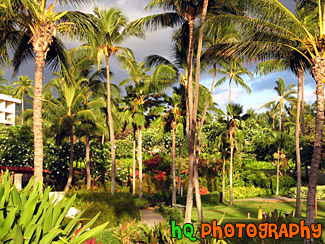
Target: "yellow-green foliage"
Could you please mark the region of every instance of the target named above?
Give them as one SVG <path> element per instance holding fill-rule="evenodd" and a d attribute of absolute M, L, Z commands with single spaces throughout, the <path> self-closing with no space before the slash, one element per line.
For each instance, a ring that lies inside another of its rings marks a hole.
<path fill-rule="evenodd" d="M 247 187 L 243 186 L 241 187 L 234 187 L 233 190 L 233 198 L 236 199 L 241 199 L 258 197 L 270 195 L 270 191 L 271 190 L 257 187 Z M 229 190 L 226 190 L 226 199 L 229 199 Z"/>
<path fill-rule="evenodd" d="M 325 186 L 317 186 L 317 199 L 320 200 L 325 200 Z M 301 198 L 303 199 L 307 199 L 308 193 L 308 187 L 301 187 Z M 291 188 L 290 189 L 290 195 L 292 198 L 296 198 L 297 188 L 295 187 Z"/>
<path fill-rule="evenodd" d="M 66 225 L 62 224 L 66 214 L 72 205 L 76 196 L 74 196 L 65 202 L 61 201 L 56 204 L 54 202 L 54 195 L 49 199 L 50 188 L 46 188 L 42 194 L 42 182 L 38 182 L 34 184 L 34 179 L 30 180 L 27 186 L 20 192 L 17 191 L 15 186 L 11 184 L 11 179 L 7 170 L 0 184 L 0 243 L 22 243 L 26 244 L 33 243 L 37 244 L 42 243 L 46 244 L 49 243 L 71 243 L 76 244 L 85 242 L 86 240 L 102 231 L 106 227 L 107 223 L 101 225 L 88 231 L 86 231 L 97 219 L 99 213 L 83 227 L 80 230 L 77 235 L 73 236 L 76 230 L 79 226 L 79 222 L 82 212 L 72 220 L 68 221 Z"/>

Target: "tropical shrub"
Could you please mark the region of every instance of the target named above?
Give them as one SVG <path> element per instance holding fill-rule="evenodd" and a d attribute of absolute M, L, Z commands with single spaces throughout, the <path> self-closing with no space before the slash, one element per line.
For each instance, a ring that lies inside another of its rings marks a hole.
<path fill-rule="evenodd" d="M 220 204 L 220 200 L 221 200 L 219 191 L 218 193 L 217 191 L 210 193 L 203 195 L 201 195 L 201 198 L 202 206 L 214 206 Z M 177 203 L 181 204 L 182 205 L 186 205 L 186 196 L 178 196 L 177 199 Z M 195 207 L 196 205 L 196 201 L 194 196 L 193 198 L 193 203 Z"/>
<path fill-rule="evenodd" d="M 42 194 L 42 182 L 38 182 L 34 184 L 34 178 L 30 180 L 27 186 L 20 192 L 17 191 L 15 186 L 11 184 L 11 180 L 8 170 L 3 176 L 0 182 L 0 239 L 1 243 L 22 243 L 22 239 L 26 243 L 77 243 L 82 243 L 89 239 L 103 230 L 107 226 L 107 222 L 88 231 L 86 230 L 92 226 L 98 217 L 99 213 L 85 225 L 75 234 L 79 226 L 79 222 L 83 212 L 79 213 L 73 220 L 65 221 L 65 216 L 72 205 L 76 197 L 75 195 L 65 202 L 63 200 L 56 203 L 54 201 L 54 196 L 49 199 L 50 188 L 46 188 Z"/>
<path fill-rule="evenodd" d="M 102 242 L 102 244 L 122 244 L 118 238 L 114 237 L 114 230 L 115 232 L 116 228 L 109 228 L 111 229 L 106 229 L 100 233 L 95 236 L 96 240 L 100 242 Z"/>
<path fill-rule="evenodd" d="M 159 204 L 157 209 L 155 211 L 159 213 L 164 217 L 167 222 L 171 222 L 169 221 L 174 220 L 177 222 L 175 223 L 180 223 L 183 219 L 183 215 L 184 215 L 182 210 L 177 207 L 168 207 L 163 204 Z"/>
<path fill-rule="evenodd" d="M 114 237 L 121 241 L 123 243 L 134 243 L 135 240 L 137 240 L 141 239 L 141 230 L 140 230 L 138 222 L 134 219 L 135 220 L 130 220 L 124 224 L 120 224 L 116 230 L 114 232 Z"/>
<path fill-rule="evenodd" d="M 320 200 L 325 200 L 325 186 L 317 186 L 316 190 L 317 194 L 317 199 Z M 308 193 L 308 187 L 301 187 L 301 199 L 307 199 Z M 292 198 L 296 198 L 297 190 L 296 186 L 289 189 L 291 190 L 290 191 L 289 194 Z"/>
<path fill-rule="evenodd" d="M 9 126 L 11 127 L 6 127 L 1 131 L 0 144 L 0 164 L 10 166 L 23 166 L 26 164 L 33 166 L 34 153 L 33 142 L 33 134 L 31 131 L 30 127 L 24 126 Z"/>
<path fill-rule="evenodd" d="M 139 224 L 141 232 L 140 240 L 134 240 L 135 243 L 146 243 L 150 244 L 159 243 L 166 243 L 171 244 L 176 243 L 176 240 L 172 238 L 171 233 L 171 228 L 168 222 L 166 220 L 164 221 L 156 224 L 152 227 L 150 228 L 145 224 Z"/>
<path fill-rule="evenodd" d="M 169 160 L 166 156 L 162 157 L 158 154 L 154 154 L 153 157 L 152 157 L 147 160 L 143 161 L 144 169 L 146 176 L 144 180 L 144 185 L 143 187 L 145 191 L 150 193 L 163 192 L 169 191 L 171 184 L 171 176 L 170 178 L 171 165 L 170 158 Z"/>
<path fill-rule="evenodd" d="M 133 141 L 128 138 L 124 140 L 116 140 L 116 158 L 132 158 L 133 156 L 132 152 L 133 150 Z"/>
<path fill-rule="evenodd" d="M 166 221 L 159 223 L 155 224 L 151 229 L 147 224 L 138 223 L 135 221 L 130 220 L 126 225 L 120 225 L 118 229 L 114 232 L 114 236 L 119 239 L 123 243 L 145 243 L 149 244 L 158 243 L 175 243 L 175 240 L 171 237 L 170 224 Z"/>
<path fill-rule="evenodd" d="M 137 208 L 140 209 L 145 209 L 149 208 L 150 205 L 148 200 L 144 198 L 135 198 L 135 203 Z"/>
<path fill-rule="evenodd" d="M 250 187 L 243 186 L 241 187 L 234 187 L 233 190 L 233 198 L 235 199 L 239 199 L 252 198 L 266 196 L 271 195 L 271 190 L 269 189 L 261 188 L 252 186 Z M 225 193 L 226 199 L 230 200 L 229 199 L 229 190 L 226 190 L 226 195 Z"/>
<path fill-rule="evenodd" d="M 101 215 L 94 224 L 94 226 L 98 226 L 105 222 L 109 222 L 109 227 L 116 227 L 120 224 L 126 223 L 130 219 L 140 219 L 140 213 L 136 205 L 135 201 L 133 197 L 130 193 L 125 193 L 117 192 L 113 197 L 109 193 L 101 188 L 97 191 L 91 191 L 81 190 L 73 191 L 68 194 L 76 194 L 78 201 L 75 202 L 75 206 L 77 209 L 84 210 L 84 216 L 89 219 L 96 215 L 98 211 L 105 212 L 105 214 Z"/>
<path fill-rule="evenodd" d="M 285 194 L 289 194 L 290 190 L 291 187 L 296 186 L 296 181 L 291 176 L 287 175 L 284 175 L 279 177 L 279 194 L 281 195 Z M 272 183 L 272 191 L 274 195 L 276 191 L 276 175 L 274 175 L 271 177 Z"/>

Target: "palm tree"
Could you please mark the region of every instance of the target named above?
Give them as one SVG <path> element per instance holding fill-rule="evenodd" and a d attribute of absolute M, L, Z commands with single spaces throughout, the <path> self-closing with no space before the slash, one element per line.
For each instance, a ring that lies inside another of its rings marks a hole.
<path fill-rule="evenodd" d="M 315 193 L 316 189 L 323 137 L 324 113 L 324 85 L 323 80 L 325 77 L 324 66 L 325 68 L 325 57 L 324 59 L 325 48 L 323 44 L 325 30 L 323 25 L 324 13 L 323 8 L 325 3 L 321 0 L 315 1 L 299 1 L 299 5 L 303 7 L 309 4 L 311 8 L 304 8 L 304 15 L 308 17 L 308 22 L 303 22 L 292 13 L 278 0 L 274 1 L 261 0 L 252 2 L 247 1 L 247 16 L 239 18 L 236 16 L 217 16 L 218 19 L 223 18 L 224 22 L 229 19 L 243 25 L 242 38 L 243 41 L 238 42 L 233 45 L 226 45 L 227 54 L 236 56 L 240 53 L 250 59 L 262 58 L 271 58 L 280 59 L 286 56 L 287 51 L 295 51 L 301 54 L 312 67 L 312 73 L 316 83 L 317 102 L 316 125 L 314 147 L 308 189 L 306 224 L 309 225 L 314 222 Z M 312 242 L 313 240 L 307 241 Z"/>
<path fill-rule="evenodd" d="M 173 63 L 168 60 L 167 59 L 157 55 L 152 55 L 147 57 L 147 61 L 150 66 L 155 66 L 164 64 L 172 68 L 177 73 L 181 72 L 178 70 L 182 68 L 187 70 L 186 61 L 184 58 L 184 51 L 176 45 L 174 49 L 174 55 L 176 60 Z M 201 128 L 204 122 L 204 118 L 207 111 L 206 105 L 210 105 L 211 99 L 211 94 L 205 86 L 199 84 L 199 92 L 200 96 L 198 96 L 198 110 L 201 114 L 200 123 Z M 191 122 L 188 110 L 188 80 L 185 76 L 181 76 L 179 81 L 182 86 L 178 91 L 183 94 L 181 90 L 184 90 L 186 103 L 185 102 L 186 108 L 183 109 L 186 110 L 186 132 L 188 136 Z M 203 220 L 203 214 L 201 210 L 200 203 L 201 202 L 200 197 L 199 189 L 198 172 L 198 168 L 195 166 L 193 175 L 195 179 L 196 199 L 197 207 L 199 218 Z M 196 149 L 199 153 L 199 147 L 200 142 L 197 140 Z M 198 162 L 198 153 L 195 157 L 195 162 Z M 200 136 L 200 130 L 198 135 L 198 139 Z"/>
<path fill-rule="evenodd" d="M 66 192 L 69 190 L 73 176 L 73 155 L 74 133 L 74 128 L 77 123 L 91 121 L 95 121 L 99 114 L 99 108 L 105 106 L 105 103 L 103 99 L 95 99 L 89 100 L 87 93 L 87 88 L 81 86 L 81 82 L 69 84 L 62 80 L 52 80 L 51 85 L 56 88 L 59 95 L 57 99 L 53 96 L 45 100 L 44 101 L 44 106 L 46 113 L 46 117 L 53 120 L 52 128 L 56 133 L 57 138 L 60 139 L 66 136 L 70 137 L 70 148 L 69 171 L 69 175 L 67 183 L 64 190 Z"/>
<path fill-rule="evenodd" d="M 237 86 L 239 85 L 245 89 L 247 93 L 251 94 L 251 90 L 249 87 L 244 81 L 241 76 L 246 75 L 253 79 L 253 75 L 250 71 L 243 67 L 242 62 L 237 59 L 230 59 L 232 60 L 222 61 L 220 62 L 220 66 L 223 68 L 218 68 L 217 67 L 216 72 L 220 74 L 224 74 L 225 76 L 221 78 L 221 79 L 217 81 L 215 86 L 219 86 L 220 85 L 226 81 L 227 77 L 229 78 L 229 95 L 228 104 L 232 103 L 231 102 L 231 82 L 234 80 Z"/>
<path fill-rule="evenodd" d="M 16 86 L 13 91 L 14 96 L 19 97 L 21 100 L 21 123 L 23 126 L 23 120 L 24 104 L 24 100 L 26 95 L 33 96 L 33 91 L 32 80 L 27 77 L 29 76 L 26 75 L 24 76 L 20 76 L 18 77 L 18 81 L 14 81 L 13 84 L 14 85 Z"/>
<path fill-rule="evenodd" d="M 52 66 L 56 66 L 58 59 L 64 59 L 63 48 L 62 44 L 56 37 L 56 33 L 60 32 L 75 37 L 80 37 L 85 33 L 91 33 L 94 27 L 91 16 L 80 12 L 67 11 L 63 12 L 58 12 L 54 11 L 54 3 L 47 6 L 48 0 L 36 1 L 22 0 L 13 2 L 9 1 L 5 1 L 0 7 L 0 14 L 6 21 L 11 22 L 11 26 L 16 35 L 11 40 L 10 46 L 14 48 L 14 53 L 13 64 L 16 71 L 23 60 L 27 58 L 35 58 L 34 98 L 33 109 L 33 113 L 34 149 L 34 172 L 37 181 L 42 180 L 43 164 L 43 149 L 42 126 L 42 95 L 43 71 L 46 62 Z M 75 3 L 86 2 L 87 0 L 79 1 L 61 1 L 64 3 Z"/>
<path fill-rule="evenodd" d="M 284 107 L 284 103 L 288 101 L 293 101 L 296 99 L 291 95 L 296 93 L 297 92 L 293 89 L 294 85 L 295 84 L 291 84 L 286 87 L 285 86 L 285 81 L 281 78 L 279 78 L 276 82 L 276 87 L 274 87 L 279 97 L 276 105 L 279 109 L 279 130 L 281 133 L 282 129 L 282 112 Z M 260 108 L 269 106 L 273 106 L 271 105 L 277 101 L 271 101 L 261 106 Z"/>
<path fill-rule="evenodd" d="M 166 131 L 170 131 L 171 128 L 172 130 L 172 185 L 172 206 L 175 206 L 176 202 L 176 135 L 177 129 L 179 122 L 183 119 L 181 107 L 182 101 L 182 96 L 174 92 L 172 98 L 168 97 L 169 96 L 165 97 L 166 102 L 169 107 L 170 105 L 169 109 L 165 111 L 164 115 L 161 116 L 150 125 L 154 128 L 159 128 L 160 126 L 160 132 L 159 134 L 163 135 Z"/>
<path fill-rule="evenodd" d="M 130 122 L 136 125 L 138 137 L 138 152 L 139 174 L 139 198 L 142 198 L 143 194 L 142 177 L 142 130 L 147 121 L 146 120 L 146 115 L 149 115 L 151 108 L 157 106 L 155 109 L 158 109 L 159 105 L 162 101 L 163 94 L 162 91 L 167 87 L 174 83 L 177 76 L 176 72 L 170 67 L 162 64 L 156 67 L 152 76 L 145 73 L 150 71 L 150 68 L 146 68 L 145 63 L 141 62 L 133 62 L 130 64 L 129 75 L 130 77 L 120 82 L 120 86 L 133 82 L 135 86 L 129 85 L 126 87 L 127 97 L 127 108 L 131 108 L 131 110 L 127 110 L 127 117 L 132 118 Z M 154 93 L 154 96 L 150 96 Z"/>
<path fill-rule="evenodd" d="M 126 30 L 127 24 L 126 18 L 121 11 L 115 8 L 100 10 L 96 7 L 94 11 L 98 25 L 98 31 L 95 35 L 91 36 L 89 44 L 91 48 L 92 54 L 97 61 L 99 70 L 101 60 L 105 59 L 107 84 L 106 91 L 107 89 L 107 113 L 109 129 L 111 149 L 111 159 L 112 163 L 111 178 L 111 194 L 115 195 L 115 185 L 116 165 L 115 160 L 116 156 L 115 149 L 115 144 L 114 125 L 111 108 L 110 74 L 110 64 L 109 60 L 112 55 L 115 55 L 119 61 L 126 65 L 134 59 L 131 50 L 118 45 L 131 33 Z M 140 34 L 134 32 L 131 34 Z"/>
<path fill-rule="evenodd" d="M 1 85 L 0 88 L 0 93 L 3 94 L 12 96 L 13 95 L 13 91 L 14 89 L 13 85 L 9 84 L 7 85 Z"/>
<path fill-rule="evenodd" d="M 296 134 L 295 138 L 296 146 L 296 154 L 297 176 L 297 186 L 296 207 L 295 216 L 301 217 L 301 171 L 300 148 L 300 143 L 299 139 L 300 129 L 300 97 L 302 94 L 302 125 L 301 127 L 303 136 L 304 134 L 304 74 L 305 70 L 309 64 L 306 61 L 303 56 L 295 51 L 290 53 L 289 53 L 285 59 L 277 60 L 269 60 L 259 63 L 256 68 L 255 72 L 264 75 L 268 74 L 275 71 L 283 71 L 289 67 L 298 77 L 298 82 L 296 114 Z M 273 120 L 273 130 L 274 128 L 274 118 Z"/>
<path fill-rule="evenodd" d="M 242 120 L 247 118 L 247 115 L 242 115 L 243 111 L 243 106 L 242 106 L 238 104 L 230 104 L 228 105 L 227 106 L 227 114 L 230 118 L 229 122 L 229 129 L 230 149 L 230 206 L 233 206 L 233 188 L 232 190 L 233 184 L 232 180 L 233 176 L 233 165 L 234 145 L 235 147 L 234 139 L 237 128 L 239 126 L 238 121 Z"/>
<path fill-rule="evenodd" d="M 229 153 L 229 148 L 230 146 L 229 141 L 224 134 L 220 134 L 215 140 L 216 148 L 218 151 L 222 160 L 223 160 L 222 175 L 222 198 L 221 202 L 224 203 L 225 201 L 225 184 L 226 166 L 226 158 L 228 157 Z"/>

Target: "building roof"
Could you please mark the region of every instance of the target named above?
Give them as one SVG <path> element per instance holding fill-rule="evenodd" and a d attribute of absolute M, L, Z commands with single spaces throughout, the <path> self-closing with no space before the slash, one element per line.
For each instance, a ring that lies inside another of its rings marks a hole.
<path fill-rule="evenodd" d="M 13 96 L 2 94 L 0 94 L 0 100 L 3 100 L 16 103 L 21 103 L 21 100 L 11 97 Z"/>
<path fill-rule="evenodd" d="M 9 166 L 0 166 L 0 170 L 7 170 L 12 171 L 16 173 L 33 174 L 34 174 L 34 168 L 30 167 L 25 167 Z M 49 170 L 43 169 L 43 173 L 50 174 L 52 173 Z"/>

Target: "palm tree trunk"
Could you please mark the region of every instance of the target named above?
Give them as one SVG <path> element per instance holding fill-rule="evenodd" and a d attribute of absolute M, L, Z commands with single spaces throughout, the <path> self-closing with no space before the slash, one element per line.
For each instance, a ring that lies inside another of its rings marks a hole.
<path fill-rule="evenodd" d="M 278 148 L 278 155 L 277 164 L 276 175 L 277 173 L 276 178 L 277 176 L 276 181 L 276 194 L 274 195 L 278 196 L 279 194 L 279 173 L 280 157 L 280 148 Z"/>
<path fill-rule="evenodd" d="M 188 116 L 187 120 L 189 125 L 189 132 L 187 136 L 189 156 L 188 175 L 188 183 L 187 196 L 186 205 L 185 216 L 184 223 L 191 223 L 191 214 L 193 203 L 193 181 L 194 173 L 193 175 L 194 155 L 194 141 L 192 136 L 192 129 L 193 107 L 193 95 L 192 72 L 193 50 L 194 45 L 193 41 L 194 25 L 194 19 L 190 18 L 188 22 L 189 22 L 189 42 L 188 65 L 188 72 L 187 76 L 188 82 L 187 86 L 188 88 L 188 102 L 186 103 L 188 106 L 187 111 L 188 109 Z M 195 132 L 194 135 L 195 138 Z"/>
<path fill-rule="evenodd" d="M 189 105 L 189 97 L 188 88 L 188 84 L 185 84 L 184 89 L 185 87 L 185 92 L 186 108 L 186 134 L 187 136 L 190 135 L 190 120 Z M 188 137 L 187 138 L 188 140 Z"/>
<path fill-rule="evenodd" d="M 42 45 L 40 48 L 37 44 L 34 44 L 35 60 L 35 70 L 34 89 L 33 112 L 33 121 L 34 143 L 34 174 L 36 178 L 35 181 L 41 181 L 43 178 L 43 145 L 42 122 L 42 92 L 43 76 L 43 72 L 45 64 L 45 54 Z"/>
<path fill-rule="evenodd" d="M 193 72 L 193 63 L 194 43 L 194 22 L 195 18 L 191 16 L 188 17 L 189 31 L 189 47 L 187 61 L 188 65 L 187 72 L 187 89 L 188 97 L 187 95 L 188 101 L 188 115 L 189 117 L 187 118 L 189 122 L 189 133 L 187 134 L 188 142 L 191 132 L 190 130 L 191 126 L 192 117 L 193 109 L 193 84 L 192 80 Z"/>
<path fill-rule="evenodd" d="M 207 101 L 204 108 L 201 120 L 199 124 L 199 126 L 197 136 L 196 148 L 195 153 L 194 172 L 194 182 L 196 193 L 196 199 L 198 215 L 198 219 L 200 222 L 205 221 L 201 204 L 201 198 L 199 186 L 198 166 L 199 161 L 200 147 L 200 135 L 201 135 L 204 123 L 207 110 L 209 105 L 209 101 Z M 214 86 L 216 78 L 216 64 L 214 64 L 214 71 L 213 80 L 210 91 L 210 95 L 212 96 L 214 90 Z"/>
<path fill-rule="evenodd" d="M 317 98 L 317 106 L 316 121 L 315 136 L 313 153 L 310 171 L 309 183 L 308 188 L 307 206 L 306 215 L 306 223 L 309 227 L 314 221 L 315 196 L 317 183 L 318 176 L 319 164 L 321 160 L 321 153 L 323 138 L 324 114 L 324 84 L 322 80 L 325 78 L 325 58 L 319 57 L 314 58 L 314 66 L 312 70 L 316 82 Z"/>
<path fill-rule="evenodd" d="M 23 119 L 24 105 L 24 88 L 22 88 L 21 103 L 21 123 L 23 126 Z"/>
<path fill-rule="evenodd" d="M 279 130 L 281 133 L 282 129 L 282 107 L 280 104 L 280 108 L 279 121 Z"/>
<path fill-rule="evenodd" d="M 142 131 L 141 127 L 138 127 L 138 155 L 139 171 L 139 198 L 142 198 L 143 196 L 143 191 L 142 174 Z"/>
<path fill-rule="evenodd" d="M 86 169 L 87 185 L 87 189 L 90 190 L 91 188 L 91 178 L 90 167 L 90 163 L 89 146 L 90 142 L 89 141 L 89 135 L 90 134 L 86 133 Z"/>
<path fill-rule="evenodd" d="M 182 194 L 181 193 L 181 162 L 182 146 L 182 140 L 181 138 L 179 149 L 179 156 L 178 171 L 178 195 Z"/>
<path fill-rule="evenodd" d="M 132 173 L 133 177 L 133 183 L 132 194 L 135 195 L 136 191 L 136 178 L 135 180 L 136 176 L 135 178 L 136 164 L 136 141 L 134 137 L 133 142 L 133 169 Z"/>
<path fill-rule="evenodd" d="M 70 150 L 69 167 L 69 173 L 67 183 L 65 187 L 64 192 L 67 192 L 69 189 L 70 188 L 73 177 L 73 158 L 74 154 L 73 152 L 74 148 L 74 144 L 73 136 L 74 138 L 73 129 L 73 125 L 69 127 L 70 137 Z"/>
<path fill-rule="evenodd" d="M 301 85 L 302 81 L 303 71 L 302 69 L 299 69 L 298 74 L 298 86 L 296 112 L 296 124 L 295 139 L 296 149 L 296 153 L 297 181 L 297 187 L 296 204 L 295 217 L 301 217 L 301 169 L 300 148 L 299 138 L 300 132 L 300 103 Z"/>
<path fill-rule="evenodd" d="M 234 147 L 232 146 L 231 145 L 230 160 L 230 189 L 229 193 L 230 197 L 230 206 L 233 206 L 233 151 Z M 230 133 L 230 137 L 232 137 L 232 133 Z"/>
<path fill-rule="evenodd" d="M 198 105 L 199 89 L 200 71 L 201 67 L 200 62 L 200 58 L 197 58 L 196 61 L 195 87 L 194 101 L 193 106 L 193 111 L 190 110 L 190 116 L 191 122 L 190 126 L 189 147 L 188 145 L 189 151 L 189 167 L 188 184 L 187 201 L 185 215 L 185 223 L 191 223 L 191 214 L 193 202 L 193 183 L 192 176 L 194 179 L 194 181 L 197 186 L 199 190 L 199 183 L 198 174 L 197 169 L 197 165 L 195 161 L 195 139 L 196 129 L 197 113 Z M 201 57 L 202 46 L 203 40 L 203 28 L 206 18 L 207 11 L 208 5 L 209 0 L 204 0 L 203 4 L 201 20 L 201 25 L 199 33 L 198 47 L 197 52 L 197 57 Z M 202 214 L 201 207 L 200 195 L 198 191 L 196 200 L 197 200 L 198 215 Z M 189 96 L 193 97 L 193 95 L 189 89 Z M 191 77 L 189 77 L 189 87 L 191 84 Z M 194 39 L 190 35 L 190 39 Z M 194 27 L 194 21 L 192 28 Z M 188 101 L 190 103 L 192 99 Z M 191 107 L 191 104 L 188 105 Z"/>
<path fill-rule="evenodd" d="M 112 163 L 111 174 L 111 195 L 114 195 L 115 193 L 115 184 L 116 186 L 115 177 L 116 173 L 115 154 L 115 144 L 114 125 L 111 110 L 111 101 L 110 82 L 110 78 L 109 69 L 110 71 L 109 64 L 109 56 L 106 56 L 106 63 L 107 83 L 107 110 L 109 126 L 110 143 L 111 147 L 111 159 Z"/>
<path fill-rule="evenodd" d="M 102 134 L 101 144 L 104 144 L 105 140 L 104 134 L 103 136 Z"/>
<path fill-rule="evenodd" d="M 172 132 L 173 136 L 172 143 L 172 205 L 173 207 L 176 203 L 176 164 L 175 160 L 176 154 L 176 126 L 174 123 L 172 126 Z"/>
<path fill-rule="evenodd" d="M 231 102 L 231 84 L 232 78 L 230 78 L 229 83 L 229 99 L 228 104 L 232 103 Z"/>
<path fill-rule="evenodd" d="M 222 173 L 222 203 L 226 202 L 225 201 L 225 172 L 226 162 L 225 158 L 223 158 L 223 162 Z"/>
<path fill-rule="evenodd" d="M 301 94 L 302 94 L 301 98 L 302 104 L 301 112 L 302 114 L 301 127 L 301 131 L 302 135 L 305 135 L 305 121 L 304 116 L 305 118 L 304 113 L 305 115 L 304 108 L 305 105 L 304 100 L 304 92 L 305 76 L 305 72 L 303 69 L 302 78 L 302 89 Z"/>

